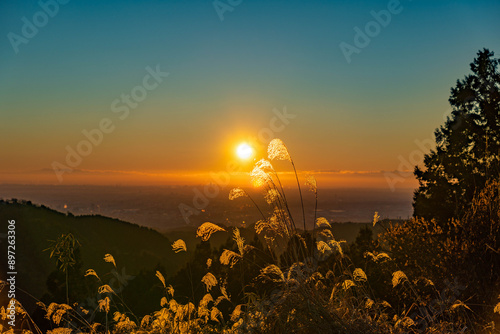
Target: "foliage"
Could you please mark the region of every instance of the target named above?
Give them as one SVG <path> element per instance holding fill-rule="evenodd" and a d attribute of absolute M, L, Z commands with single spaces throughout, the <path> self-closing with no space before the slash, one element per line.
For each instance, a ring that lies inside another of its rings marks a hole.
<path fill-rule="evenodd" d="M 16 248 L 16 260 L 29 265 L 19 266 L 17 279 L 20 286 L 33 295 L 39 297 L 47 293 L 54 295 L 59 293 L 48 289 L 45 283 L 50 276 L 51 284 L 64 287 L 64 272 L 56 273 L 58 270 L 56 261 L 48 256 L 50 252 L 45 251 L 50 245 L 49 240 L 57 240 L 61 234 L 71 234 L 82 244 L 74 251 L 78 263 L 69 269 L 70 284 L 75 288 L 70 288 L 70 300 L 77 301 L 71 298 L 72 293 L 82 285 L 82 279 L 76 279 L 77 267 L 91 264 L 97 272 L 108 272 L 109 264 L 102 260 L 106 253 L 112 253 L 116 260 L 122 264 L 126 273 L 137 275 L 141 270 L 146 269 L 152 270 L 158 264 L 164 267 L 169 266 L 169 275 L 174 275 L 192 255 L 184 252 L 176 257 L 170 246 L 173 241 L 160 233 L 151 229 L 122 221 L 101 216 L 73 216 L 55 211 L 43 206 L 34 205 L 17 199 L 17 202 L 0 200 L 0 219 L 6 221 L 18 216 L 20 224 L 16 224 L 16 243 L 25 246 Z M 25 306 L 30 312 L 36 307 L 35 303 L 27 302 Z M 115 276 L 110 274 L 109 280 Z M 66 300 L 57 300 L 58 303 Z M 84 266 L 81 270 L 86 271 Z"/>
<path fill-rule="evenodd" d="M 500 75 L 498 68 L 499 60 L 494 58 L 494 53 L 485 49 L 480 51 L 470 66 L 472 74 L 467 76 L 462 80 L 458 80 L 456 86 L 451 89 L 451 95 L 449 101 L 453 109 L 452 113 L 443 126 L 435 131 L 436 143 L 435 149 L 425 155 L 423 169 L 417 166 L 414 173 L 419 182 L 419 187 L 414 196 L 414 215 L 429 220 L 436 219 L 439 223 L 444 224 L 452 218 L 461 218 L 467 210 L 472 199 L 485 185 L 490 178 L 498 178 L 500 174 Z"/>
<path fill-rule="evenodd" d="M 428 221 L 419 217 L 399 224 L 389 226 L 388 231 L 381 238 L 381 242 L 385 245 L 395 261 L 407 271 L 416 277 L 424 275 L 433 282 L 443 282 L 447 280 L 455 280 L 465 288 L 460 293 L 462 298 L 479 307 L 470 306 L 478 315 L 488 319 L 493 315 L 490 309 L 484 309 L 484 305 L 494 305 L 497 301 L 497 296 L 490 291 L 498 291 L 500 284 L 499 276 L 500 270 L 500 200 L 499 193 L 500 181 L 490 181 L 480 193 L 472 200 L 470 208 L 462 219 L 451 219 L 448 229 L 444 229 L 434 220 Z"/>
<path fill-rule="evenodd" d="M 134 243 L 108 248 L 114 229 L 89 235 L 74 227 L 70 230 L 60 224 L 58 232 L 64 234 L 51 246 L 51 257 L 56 258 L 58 273 L 66 275 L 65 289 L 76 289 L 71 279 L 81 268 L 79 246 L 72 233 L 81 238 L 83 251 L 92 246 L 88 241 L 98 237 L 105 247 L 100 247 L 99 260 L 113 270 L 103 275 L 102 267 L 88 270 L 82 277 L 94 289 L 95 303 L 69 302 L 69 296 L 78 296 L 66 290 L 66 302 L 51 300 L 39 304 L 51 333 L 413 333 L 435 333 L 494 332 L 500 325 L 499 289 L 500 255 L 500 170 L 499 63 L 488 50 L 482 50 L 471 65 L 473 74 L 458 82 L 450 99 L 453 109 L 452 116 L 436 133 L 436 149 L 425 156 L 425 171 L 417 167 L 415 173 L 421 184 L 414 197 L 415 219 L 394 223 L 379 221 L 378 212 L 374 216 L 373 225 L 386 230 L 374 240 L 371 228 L 362 229 L 352 245 L 339 238 L 333 224 L 323 217 L 317 217 L 318 189 L 316 179 L 309 177 L 306 183 L 315 197 L 313 231 L 307 231 L 305 209 L 298 175 L 290 151 L 280 139 L 273 139 L 268 148 L 268 159 L 258 160 L 250 175 L 254 187 L 259 188 L 268 207 L 262 209 L 246 189 L 236 188 L 229 192 L 230 200 L 247 201 L 256 207 L 262 218 L 251 227 L 256 231 L 222 226 L 209 222 L 203 223 L 195 233 L 202 240 L 195 247 L 179 238 L 173 243 L 151 231 L 145 234 L 148 243 L 158 242 L 180 259 L 187 260 L 179 271 L 157 265 L 154 270 L 142 271 L 132 280 L 125 274 L 117 274 L 123 263 L 133 256 L 138 261 L 163 262 L 136 256 L 147 245 L 137 245 L 140 241 L 136 229 L 127 229 Z M 272 163 L 273 159 L 289 163 L 296 178 L 302 213 L 298 221 L 293 217 L 278 173 Z M 43 333 L 18 301 L 15 309 L 21 319 L 24 333 Z M 157 306 L 139 314 L 129 307 L 154 300 Z M 227 241 L 218 248 L 210 246 L 214 236 L 226 235 Z M 2 306 L 0 314 L 3 323 L 7 318 L 7 310 Z M 128 248 L 133 252 L 119 255 L 113 252 Z M 0 291 L 7 286 L 7 282 L 0 282 Z M 152 257 L 160 252 L 144 252 Z M 117 279 L 114 285 L 109 279 L 113 276 Z M 187 253 L 195 255 L 190 261 Z"/>
<path fill-rule="evenodd" d="M 75 251 L 79 243 L 77 239 L 70 233 L 68 234 L 63 234 L 56 240 L 51 240 L 51 246 L 46 250 L 50 250 L 50 258 L 55 258 L 59 269 L 65 272 L 76 263 L 75 255 Z"/>
<path fill-rule="evenodd" d="M 162 268 L 149 273 L 159 308 L 145 315 L 136 316 L 128 306 L 119 286 L 112 287 L 101 280 L 102 274 L 92 269 L 87 270 L 85 279 L 94 281 L 100 298 L 93 309 L 86 309 L 76 303 L 72 305 L 51 303 L 43 306 L 47 317 L 53 324 L 52 332 L 125 333 L 415 333 L 420 332 L 431 333 L 460 332 L 486 325 L 484 319 L 478 316 L 465 289 L 453 278 L 460 277 L 452 267 L 464 268 L 475 261 L 478 267 L 466 289 L 477 289 L 487 271 L 498 272 L 497 263 L 491 261 L 500 250 L 498 242 L 499 230 L 498 183 L 491 182 L 474 202 L 473 209 L 464 220 L 453 220 L 454 229 L 443 231 L 438 224 L 421 219 L 390 225 L 379 241 L 373 240 L 371 229 L 362 229 L 355 243 L 350 246 L 335 237 L 335 231 L 326 219 L 318 217 L 313 232 L 297 229 L 278 176 L 269 161 L 259 161 L 254 174 L 271 209 L 270 214 L 254 226 L 256 232 L 251 239 L 247 230 L 235 228 L 231 229 L 205 222 L 197 232 L 203 240 L 194 249 L 195 257 L 172 278 L 167 279 Z M 210 247 L 210 238 L 214 232 L 227 234 L 227 242 L 218 249 Z M 121 264 L 109 253 L 103 258 L 115 271 Z M 175 250 L 187 251 L 185 244 L 180 238 L 172 246 Z M 244 196 L 236 196 L 236 200 L 248 200 L 255 204 L 246 191 Z M 98 314 L 93 321 L 88 321 L 82 314 Z M 280 155 L 290 157 L 287 151 L 279 150 Z M 474 228 L 479 220 L 483 223 L 482 228 Z M 496 283 L 496 276 L 491 275 L 487 278 Z M 423 241 L 428 240 L 427 249 L 422 248 Z M 488 255 L 482 262 L 476 258 Z M 493 288 L 488 282 L 483 289 Z M 387 247 L 390 253 L 385 253 L 382 247 Z M 496 312 L 493 304 L 489 313 Z M 447 287 L 439 289 L 443 281 Z M 451 257 L 454 262 L 446 267 Z"/>

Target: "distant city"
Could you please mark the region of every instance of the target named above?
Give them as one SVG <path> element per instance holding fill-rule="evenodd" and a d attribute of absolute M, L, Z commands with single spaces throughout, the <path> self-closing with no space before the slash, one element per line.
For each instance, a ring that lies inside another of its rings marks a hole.
<path fill-rule="evenodd" d="M 163 232 L 188 226 L 196 226 L 207 221 L 229 225 L 242 226 L 257 222 L 262 216 L 250 199 L 243 197 L 230 201 L 228 197 L 229 188 L 221 190 L 218 195 L 212 198 L 196 196 L 192 186 L 133 186 L 65 186 L 43 185 L 0 185 L 0 198 L 5 199 L 17 198 L 46 206 L 55 210 L 76 215 L 103 215 L 156 229 Z M 412 197 L 413 189 L 402 189 L 392 192 L 388 189 L 318 189 L 318 217 L 322 216 L 333 222 L 371 222 L 376 211 L 383 219 L 408 219 L 412 214 Z M 302 214 L 299 197 L 296 189 L 285 189 L 288 202 L 292 213 L 296 220 L 302 223 Z M 303 188 L 307 227 L 311 229 L 314 218 L 314 195 Z M 265 215 L 269 208 L 260 191 L 255 190 L 249 194 Z"/>

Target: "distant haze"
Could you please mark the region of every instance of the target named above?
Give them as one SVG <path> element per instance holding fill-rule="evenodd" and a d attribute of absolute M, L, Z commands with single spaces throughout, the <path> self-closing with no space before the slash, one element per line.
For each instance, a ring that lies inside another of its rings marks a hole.
<path fill-rule="evenodd" d="M 178 208 L 181 203 L 193 207 L 197 188 L 203 194 L 203 186 L 193 186 L 161 187 L 157 186 L 139 187 L 107 186 L 40 186 L 0 185 L 0 198 L 7 199 L 15 198 L 29 200 L 37 204 L 42 204 L 62 212 L 70 212 L 76 215 L 89 214 L 98 214 L 123 220 L 164 231 L 175 228 L 181 228 L 188 225 Z M 412 189 L 399 190 L 392 192 L 388 189 L 351 189 L 319 189 L 318 217 L 322 216 L 333 222 L 371 222 L 376 210 L 382 218 L 405 219 L 412 215 Z M 220 189 L 217 196 L 210 198 L 200 213 L 189 217 L 189 225 L 197 225 L 206 221 L 238 226 L 251 224 L 262 218 L 249 199 L 244 197 L 229 201 L 228 196 L 229 188 Z M 296 188 L 287 188 L 286 192 L 292 213 L 296 219 L 301 219 L 300 203 L 297 194 Z M 308 228 L 311 228 L 314 217 L 314 196 L 307 189 L 303 189 Z M 260 192 L 248 190 L 264 212 L 269 209 Z"/>

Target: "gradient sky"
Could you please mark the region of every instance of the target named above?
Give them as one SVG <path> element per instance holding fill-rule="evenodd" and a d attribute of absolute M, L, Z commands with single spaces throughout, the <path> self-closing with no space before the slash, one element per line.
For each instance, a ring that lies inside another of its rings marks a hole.
<path fill-rule="evenodd" d="M 182 183 L 176 175 L 196 175 L 225 169 L 227 161 L 233 158 L 235 145 L 268 128 L 275 108 L 296 115 L 284 129 L 274 135 L 285 141 L 300 171 L 346 172 L 342 175 L 364 175 L 400 169 L 400 157 L 409 160 L 412 153 L 419 149 L 414 140 L 433 140 L 433 130 L 443 123 L 443 115 L 449 113 L 448 99 L 451 86 L 469 72 L 469 65 L 479 49 L 486 47 L 500 55 L 500 1 L 400 1 L 401 13 L 392 15 L 391 22 L 348 62 L 339 47 L 340 42 L 354 44 L 355 26 L 363 29 L 373 18 L 370 12 L 386 9 L 390 1 L 243 1 L 220 18 L 211 1 L 93 1 L 71 0 L 59 9 L 27 44 L 20 44 L 16 53 L 8 37 L 11 32 L 22 36 L 23 16 L 31 22 L 41 8 L 37 1 L 3 0 L 0 4 L 0 134 L 1 143 L 0 182 L 58 183 L 51 166 L 55 160 L 65 165 L 66 145 L 74 148 L 84 137 L 81 131 L 95 129 L 103 118 L 110 118 L 115 127 L 76 168 L 87 171 L 71 182 L 95 182 L 96 171 L 120 171 L 118 179 L 164 173 L 163 182 Z M 158 66 L 170 75 L 122 120 L 111 109 L 113 101 L 142 83 L 148 67 Z"/>

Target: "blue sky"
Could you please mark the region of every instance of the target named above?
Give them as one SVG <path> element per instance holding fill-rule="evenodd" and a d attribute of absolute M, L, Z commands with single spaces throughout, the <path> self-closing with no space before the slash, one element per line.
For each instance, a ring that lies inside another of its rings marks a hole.
<path fill-rule="evenodd" d="M 303 170 L 330 170 L 373 171 L 398 169 L 399 156 L 408 157 L 416 148 L 414 140 L 432 139 L 432 131 L 442 123 L 450 88 L 469 71 L 469 65 L 479 49 L 486 47 L 500 55 L 500 3 L 496 1 L 400 1 L 400 14 L 392 14 L 390 23 L 348 62 L 339 47 L 342 41 L 354 45 L 355 27 L 362 29 L 374 19 L 369 12 L 385 10 L 391 1 L 243 1 L 225 13 L 221 21 L 212 1 L 72 1 L 59 5 L 59 11 L 16 53 L 8 38 L 9 32 L 22 36 L 23 16 L 33 23 L 33 15 L 42 10 L 39 2 L 6 0 L 0 3 L 0 120 L 0 137 L 3 143 L 0 171 L 49 169 L 54 161 L 64 162 L 67 145 L 74 147 L 83 139 L 81 130 L 95 128 L 100 120 L 108 117 L 114 120 L 116 127 L 77 167 L 90 170 L 171 171 L 220 169 L 228 158 L 233 144 L 268 127 L 273 108 L 284 108 L 298 116 L 277 136 L 285 140 Z M 111 102 L 141 83 L 148 67 L 158 65 L 170 75 L 122 122 L 110 109 Z"/>

